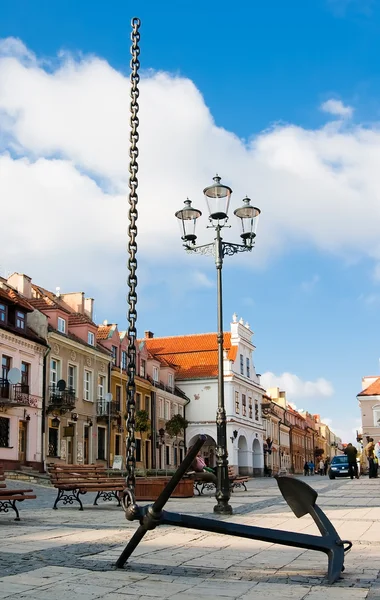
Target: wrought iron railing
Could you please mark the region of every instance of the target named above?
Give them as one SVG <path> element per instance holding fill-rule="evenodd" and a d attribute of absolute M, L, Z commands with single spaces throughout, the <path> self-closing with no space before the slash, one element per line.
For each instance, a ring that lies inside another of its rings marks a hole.
<path fill-rule="evenodd" d="M 151 376 L 147 375 L 147 379 L 153 386 L 166 391 L 170 393 L 179 397 L 185 398 L 186 397 L 184 393 L 175 386 L 170 386 L 166 384 L 165 384 L 161 381 L 157 381 L 152 378 Z"/>
<path fill-rule="evenodd" d="M 30 394 L 29 391 L 29 385 L 25 384 L 20 384 L 14 385 L 9 383 L 6 379 L 2 378 L 0 381 L 0 403 L 4 406 L 21 406 L 34 408 L 38 406 L 39 396 Z"/>
<path fill-rule="evenodd" d="M 74 388 L 68 388 L 63 391 L 58 390 L 58 389 L 54 384 L 49 387 L 49 404 L 48 409 L 52 410 L 57 409 L 63 411 L 67 411 L 71 410 L 75 408 L 76 402 L 76 394 Z"/>
<path fill-rule="evenodd" d="M 97 417 L 100 418 L 105 417 L 103 418 L 108 418 L 109 415 L 112 418 L 119 416 L 120 410 L 121 410 L 120 403 L 116 401 L 107 402 L 105 399 L 101 398 L 97 400 Z"/>

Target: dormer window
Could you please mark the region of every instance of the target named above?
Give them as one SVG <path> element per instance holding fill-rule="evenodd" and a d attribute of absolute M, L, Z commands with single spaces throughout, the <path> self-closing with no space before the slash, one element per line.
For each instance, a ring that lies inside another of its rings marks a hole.
<path fill-rule="evenodd" d="M 168 376 L 168 384 L 169 388 L 174 389 L 174 378 L 172 373 L 169 373 Z"/>
<path fill-rule="evenodd" d="M 95 344 L 95 338 L 94 333 L 89 331 L 88 334 L 88 344 L 92 346 L 96 345 Z"/>
<path fill-rule="evenodd" d="M 113 365 L 117 365 L 117 347 L 113 345 L 112 348 L 112 361 Z"/>
<path fill-rule="evenodd" d="M 6 323 L 7 319 L 7 306 L 4 304 L 0 304 L 0 323 Z"/>
<path fill-rule="evenodd" d="M 58 317 L 58 331 L 65 334 L 66 332 L 66 320 L 60 317 Z"/>
<path fill-rule="evenodd" d="M 26 326 L 25 317 L 25 313 L 24 313 L 20 311 L 16 311 L 16 326 L 18 329 L 25 330 Z"/>
<path fill-rule="evenodd" d="M 159 380 L 159 371 L 157 366 L 153 366 L 153 380 L 156 382 L 160 381 Z"/>

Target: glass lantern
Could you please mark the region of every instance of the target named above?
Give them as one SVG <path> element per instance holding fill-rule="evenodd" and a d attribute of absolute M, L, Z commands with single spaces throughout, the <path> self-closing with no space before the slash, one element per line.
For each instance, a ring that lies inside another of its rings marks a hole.
<path fill-rule="evenodd" d="M 243 199 L 243 206 L 235 210 L 234 213 L 241 221 L 241 231 L 242 229 L 241 237 L 245 246 L 252 247 L 255 236 L 256 238 L 256 233 L 258 221 L 258 218 L 261 212 L 257 207 L 250 206 L 251 200 L 247 197 Z"/>
<path fill-rule="evenodd" d="M 176 212 L 175 215 L 178 219 L 180 223 L 181 235 L 181 239 L 186 242 L 194 245 L 196 241 L 197 236 L 195 235 L 196 221 L 203 214 L 198 209 L 192 208 L 191 201 L 187 198 L 184 203 L 186 205 L 182 209 Z"/>
<path fill-rule="evenodd" d="M 214 184 L 205 188 L 203 192 L 205 197 L 209 212 L 210 220 L 215 221 L 226 221 L 228 218 L 228 213 L 230 198 L 233 190 L 228 186 L 221 184 L 221 178 L 217 175 L 213 178 Z"/>

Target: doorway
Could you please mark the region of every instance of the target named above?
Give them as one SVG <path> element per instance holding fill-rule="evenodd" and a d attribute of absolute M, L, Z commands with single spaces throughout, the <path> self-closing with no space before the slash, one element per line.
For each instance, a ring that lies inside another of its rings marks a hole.
<path fill-rule="evenodd" d="M 84 443 L 83 454 L 84 464 L 89 464 L 89 426 L 85 424 L 84 429 Z"/>
<path fill-rule="evenodd" d="M 19 427 L 18 448 L 18 459 L 21 464 L 26 464 L 27 434 L 27 425 L 26 421 L 21 421 L 20 419 L 19 423 Z"/>

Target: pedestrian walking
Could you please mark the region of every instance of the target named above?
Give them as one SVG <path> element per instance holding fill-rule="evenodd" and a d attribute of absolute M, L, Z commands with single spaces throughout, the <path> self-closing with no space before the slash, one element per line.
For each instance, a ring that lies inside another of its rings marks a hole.
<path fill-rule="evenodd" d="M 369 478 L 376 478 L 377 476 L 377 466 L 375 463 L 375 451 L 374 453 L 375 446 L 373 438 L 367 438 L 368 442 L 364 449 L 365 455 L 367 457 L 369 468 Z"/>
<path fill-rule="evenodd" d="M 304 474 L 305 476 L 309 476 L 310 472 L 309 471 L 309 463 L 306 461 L 304 465 Z"/>
<path fill-rule="evenodd" d="M 324 462 L 322 458 L 319 463 L 319 473 L 322 477 L 325 473 L 324 472 Z"/>
<path fill-rule="evenodd" d="M 324 474 L 326 477 L 328 470 L 329 464 L 329 460 L 327 457 L 326 460 L 324 462 Z"/>
<path fill-rule="evenodd" d="M 309 469 L 310 475 L 312 475 L 313 476 L 315 472 L 315 466 L 313 461 L 311 460 L 309 463 Z"/>
<path fill-rule="evenodd" d="M 345 455 L 347 456 L 348 462 L 349 467 L 348 468 L 350 478 L 353 479 L 354 475 L 358 480 L 359 478 L 358 468 L 357 461 L 357 451 L 356 447 L 353 446 L 352 443 L 348 443 L 346 448 L 344 451 Z"/>

